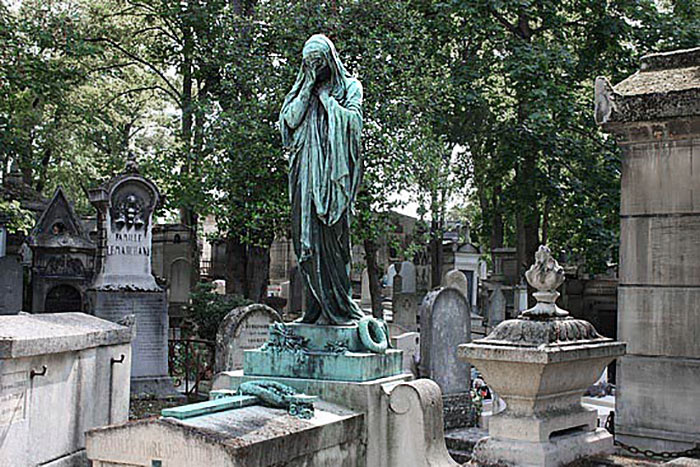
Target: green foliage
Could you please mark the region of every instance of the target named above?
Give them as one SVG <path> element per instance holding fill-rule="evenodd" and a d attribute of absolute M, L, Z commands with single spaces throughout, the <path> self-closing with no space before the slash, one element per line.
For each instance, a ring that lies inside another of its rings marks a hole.
<path fill-rule="evenodd" d="M 190 304 L 188 307 L 188 318 L 194 326 L 193 334 L 203 339 L 211 340 L 215 340 L 217 331 L 220 324 L 223 319 L 229 312 L 238 307 L 251 304 L 252 302 L 238 295 L 222 295 L 214 292 L 215 284 L 202 282 L 197 285 L 195 289 L 190 295 Z"/>
<path fill-rule="evenodd" d="M 34 223 L 34 220 L 31 212 L 21 208 L 19 201 L 13 200 L 4 200 L 0 199 L 0 219 L 4 220 L 5 226 L 9 234 L 16 234 L 20 233 L 27 235 L 31 229 Z"/>
<path fill-rule="evenodd" d="M 435 221 L 428 230 L 438 235 L 449 199 L 466 195 L 474 239 L 483 246 L 516 245 L 525 224 L 536 227 L 538 238 L 597 272 L 617 256 L 620 153 L 612 140 L 600 132 L 590 116 L 594 77 L 605 74 L 615 83 L 637 70 L 640 55 L 700 44 L 699 2 L 666 0 L 467 1 L 439 2 L 428 0 L 257 1 L 69 0 L 0 3 L 0 165 L 7 171 L 10 159 L 17 162 L 25 180 L 46 195 L 62 184 L 83 214 L 91 212 L 83 192 L 122 168 L 128 151 L 138 154 L 142 172 L 155 180 L 165 195 L 167 210 L 216 215 L 223 236 L 234 236 L 247 245 L 264 246 L 288 228 L 287 160 L 280 143 L 276 123 L 280 105 L 298 70 L 303 43 L 312 33 L 323 32 L 334 41 L 345 63 L 365 87 L 363 148 L 366 178 L 356 204 L 354 242 L 390 239 L 393 226 L 388 212 L 411 200 L 418 202 L 421 214 Z"/>

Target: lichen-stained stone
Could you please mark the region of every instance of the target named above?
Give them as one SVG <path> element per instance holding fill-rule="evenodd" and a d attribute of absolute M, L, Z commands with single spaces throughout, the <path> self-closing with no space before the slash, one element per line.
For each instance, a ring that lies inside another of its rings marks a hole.
<path fill-rule="evenodd" d="M 590 323 L 569 317 L 568 312 L 555 305 L 559 294 L 556 290 L 564 281 L 563 271 L 546 246 L 539 246 L 535 263 L 526 273 L 527 282 L 538 291 L 532 295 L 538 300 L 535 306 L 522 312 L 518 318 L 501 322 L 486 338 L 459 346 L 459 357 L 473 364 L 482 374 L 486 383 L 506 402 L 506 409 L 489 420 L 489 436 L 479 441 L 474 450 L 474 460 L 485 465 L 504 465 L 542 467 L 558 467 L 585 457 L 607 453 L 613 450 L 613 436 L 603 428 L 597 428 L 597 412 L 586 408 L 581 404 L 581 397 L 589 386 L 595 382 L 608 364 L 625 352 L 625 344 L 601 336 Z"/>
<path fill-rule="evenodd" d="M 221 322 L 218 329 L 216 339 L 216 361 L 215 368 L 217 372 L 241 369 L 243 365 L 244 350 L 256 349 L 265 344 L 269 338 L 269 325 L 274 322 L 281 322 L 282 318 L 277 311 L 263 304 L 253 304 L 247 306 L 239 307 L 228 313 Z"/>
<path fill-rule="evenodd" d="M 629 343 L 628 353 L 618 364 L 615 430 L 617 439 L 641 449 L 668 451 L 689 449 L 700 441 L 700 432 L 697 427 L 700 411 L 697 395 L 700 377 L 696 367 L 700 358 L 698 304 L 700 285 L 700 180 L 696 173 L 700 163 L 700 48 L 648 55 L 642 58 L 640 71 L 612 87 L 603 77 L 596 80 L 596 120 L 606 132 L 614 134 L 622 150 L 620 268 L 618 323 L 618 336 Z"/>
<path fill-rule="evenodd" d="M 355 467 L 362 449 L 361 441 L 362 415 L 327 402 L 318 402 L 315 418 L 304 420 L 288 415 L 284 409 L 270 408 L 258 405 L 223 411 L 180 420 L 168 417 L 155 418 L 92 430 L 87 433 L 86 452 L 94 467 L 113 466 L 147 466 L 160 465 L 170 467 L 237 467 L 294 466 L 301 465 Z"/>

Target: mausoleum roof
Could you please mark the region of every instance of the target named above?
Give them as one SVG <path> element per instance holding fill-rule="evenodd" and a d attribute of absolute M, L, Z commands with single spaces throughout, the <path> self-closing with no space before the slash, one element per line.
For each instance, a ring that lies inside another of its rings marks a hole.
<path fill-rule="evenodd" d="M 640 70 L 613 87 L 605 77 L 597 77 L 595 85 L 595 117 L 598 124 L 640 122 L 662 120 L 678 117 L 700 116 L 700 48 L 652 54 L 642 57 Z"/>

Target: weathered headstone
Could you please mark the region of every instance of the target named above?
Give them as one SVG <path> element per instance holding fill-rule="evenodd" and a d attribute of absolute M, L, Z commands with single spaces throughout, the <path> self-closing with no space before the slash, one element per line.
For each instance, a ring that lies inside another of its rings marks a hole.
<path fill-rule="evenodd" d="M 499 324 L 501 322 L 505 320 L 506 310 L 506 299 L 500 286 L 496 286 L 489 299 L 488 320 L 488 325 L 492 328 Z"/>
<path fill-rule="evenodd" d="M 470 301 L 469 286 L 467 278 L 464 273 L 456 269 L 452 270 L 447 272 L 444 277 L 443 284 L 444 287 L 449 287 L 454 288 L 461 292 L 469 302 Z"/>
<path fill-rule="evenodd" d="M 417 362 L 419 358 L 420 350 L 420 334 L 417 332 L 407 332 L 400 335 L 391 337 L 391 340 L 393 348 L 403 351 L 403 370 L 414 375 L 414 377 L 418 377 Z"/>
<path fill-rule="evenodd" d="M 133 350 L 131 390 L 134 394 L 176 395 L 171 379 L 168 376 L 168 314 L 165 292 L 156 282 L 151 272 L 151 258 L 153 213 L 159 202 L 160 195 L 155 185 L 140 175 L 131 167 L 131 171 L 114 178 L 101 187 L 90 192 L 90 201 L 97 210 L 98 251 L 96 261 L 97 274 L 89 290 L 90 304 L 95 315 L 115 322 L 130 314 L 135 315 L 136 335 L 132 343 Z"/>
<path fill-rule="evenodd" d="M 215 368 L 216 372 L 236 370 L 243 368 L 243 362 L 244 350 L 258 348 L 267 342 L 269 338 L 269 325 L 275 322 L 281 322 L 282 318 L 274 309 L 262 304 L 254 304 L 237 308 L 228 313 L 222 321 L 217 332 L 216 343 L 216 364 Z"/>
<path fill-rule="evenodd" d="M 422 297 L 417 293 L 396 293 L 393 295 L 392 308 L 393 323 L 399 326 L 406 331 L 418 331 L 418 325 L 417 321 L 420 302 Z"/>
<path fill-rule="evenodd" d="M 127 421 L 129 410 L 129 378 L 131 354 L 130 341 L 132 332 L 129 328 L 81 313 L 68 312 L 55 314 L 23 314 L 12 316 L 0 316 L 0 454 L 0 466 L 86 466 L 84 433 L 87 429 Z"/>
<path fill-rule="evenodd" d="M 393 287 L 393 293 L 412 293 L 417 291 L 416 282 L 416 267 L 411 261 L 403 261 L 403 262 L 392 264 L 387 271 L 387 280 L 389 285 Z M 396 289 L 395 278 L 397 275 L 401 275 L 401 289 Z"/>
<path fill-rule="evenodd" d="M 184 258 L 178 258 L 171 264 L 170 271 L 169 302 L 179 304 L 184 304 L 188 302 L 191 285 L 191 279 L 192 268 L 190 262 Z"/>
<path fill-rule="evenodd" d="M 367 269 L 364 269 L 362 273 L 361 280 L 361 296 L 360 305 L 363 309 L 370 308 L 372 304 L 371 301 L 371 295 L 370 288 L 369 277 Z"/>
<path fill-rule="evenodd" d="M 421 333 L 421 357 L 420 362 L 421 374 L 437 382 L 444 394 L 448 394 L 467 391 L 469 387 L 469 369 L 467 364 L 458 360 L 454 349 L 461 343 L 470 342 L 470 306 L 462 294 L 453 288 L 440 288 L 427 294 L 420 307 Z"/>
<path fill-rule="evenodd" d="M 431 378 L 441 387 L 443 398 L 444 428 L 454 428 L 464 426 L 472 421 L 469 413 L 473 412 L 469 395 L 470 383 L 469 364 L 458 360 L 455 350 L 461 343 L 471 342 L 471 313 L 470 306 L 463 294 L 454 288 L 440 288 L 428 293 L 422 303 L 420 310 L 421 333 L 420 338 L 420 376 Z"/>
<path fill-rule="evenodd" d="M 20 257 L 16 254 L 8 254 L 0 259 L 0 271 L 3 271 L 0 275 L 0 315 L 11 314 L 15 314 L 22 310 L 23 280 L 23 268 L 20 262 Z"/>
<path fill-rule="evenodd" d="M 443 282 L 444 287 L 454 288 L 462 293 L 467 301 L 470 302 L 471 296 L 469 288 L 469 283 L 466 275 L 462 271 L 454 269 L 446 273 Z M 470 327 L 472 334 L 477 333 L 481 336 L 485 334 L 485 330 L 483 328 L 483 318 L 475 313 L 471 312 L 470 315 L 471 326 Z"/>

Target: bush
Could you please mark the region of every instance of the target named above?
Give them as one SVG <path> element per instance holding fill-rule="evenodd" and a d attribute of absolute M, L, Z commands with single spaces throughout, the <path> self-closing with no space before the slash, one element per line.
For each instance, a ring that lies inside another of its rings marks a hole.
<path fill-rule="evenodd" d="M 254 303 L 240 295 L 222 295 L 214 292 L 216 287 L 213 283 L 201 282 L 196 286 L 194 291 L 190 295 L 191 303 L 188 307 L 188 319 L 192 324 L 194 328 L 191 333 L 196 335 L 200 338 L 215 341 L 218 327 L 225 315 L 235 308 L 247 305 Z"/>

